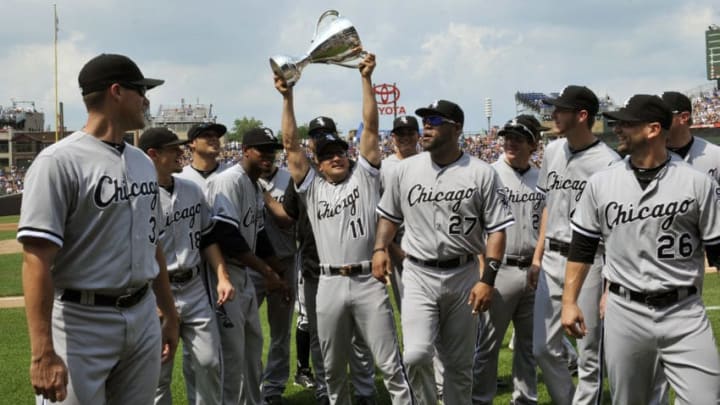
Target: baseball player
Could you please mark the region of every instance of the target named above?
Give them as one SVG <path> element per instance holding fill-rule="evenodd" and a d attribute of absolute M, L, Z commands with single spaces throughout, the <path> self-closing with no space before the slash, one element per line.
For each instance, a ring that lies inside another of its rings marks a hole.
<path fill-rule="evenodd" d="M 667 134 L 667 148 L 671 151 L 677 154 L 684 160 L 692 166 L 702 171 L 707 173 L 717 181 L 720 182 L 720 146 L 712 144 L 701 138 L 691 135 L 690 130 L 692 123 L 692 104 L 688 98 L 682 93 L 672 91 L 668 91 L 662 94 L 662 98 L 671 110 L 673 114 L 673 121 L 670 129 Z"/>
<path fill-rule="evenodd" d="M 419 127 L 416 117 L 411 116 L 401 116 L 394 120 L 391 134 L 395 152 L 383 160 L 381 168 L 381 180 L 384 188 L 392 174 L 397 164 L 402 160 L 418 153 Z M 393 271 L 391 274 L 391 284 L 398 310 L 402 312 L 402 263 L 405 255 L 400 246 L 403 230 L 401 228 L 396 236 L 396 240 L 390 244 L 389 250 L 393 264 Z"/>
<path fill-rule="evenodd" d="M 143 133 L 139 140 L 139 147 L 152 159 L 157 172 L 164 230 L 159 233 L 160 244 L 166 257 L 168 272 L 176 308 L 180 316 L 180 335 L 183 340 L 183 345 L 191 355 L 189 369 L 197 370 L 189 379 L 193 378 L 193 397 L 198 403 L 221 404 L 220 339 L 214 312 L 207 298 L 207 294 L 202 280 L 200 250 L 207 256 L 216 272 L 218 280 L 218 306 L 231 298 L 235 291 L 229 280 L 219 248 L 215 243 L 208 245 L 208 239 L 212 226 L 209 209 L 202 190 L 191 181 L 174 178 L 173 174 L 181 171 L 180 159 L 183 153 L 181 146 L 188 142 L 179 140 L 176 134 L 165 128 L 151 128 Z M 172 404 L 170 385 L 172 377 L 173 363 L 172 359 L 162 365 L 160 380 L 155 399 L 155 404 Z"/>
<path fill-rule="evenodd" d="M 191 164 L 185 166 L 181 172 L 173 176 L 189 180 L 195 183 L 203 190 L 203 194 L 207 195 L 207 182 L 227 168 L 231 166 L 223 162 L 218 162 L 217 159 L 221 151 L 220 138 L 228 131 L 224 125 L 215 123 L 203 123 L 192 125 L 187 134 L 188 146 L 192 154 Z M 187 399 L 190 404 L 195 403 L 194 371 L 192 366 L 191 355 L 186 346 L 183 346 L 183 373 L 185 377 L 188 395 Z M 203 269 L 203 280 L 208 288 L 208 297 L 211 305 L 215 305 L 217 298 L 214 293 L 207 286 L 216 285 L 215 274 L 207 268 L 207 263 L 203 260 L 201 265 Z M 220 324 L 229 326 L 231 322 L 227 318 L 224 308 L 220 306 L 215 309 L 219 318 Z"/>
<path fill-rule="evenodd" d="M 270 328 L 270 346 L 263 376 L 263 390 L 264 402 L 269 405 L 282 404 L 282 394 L 289 376 L 290 343 L 292 318 L 294 307 L 294 301 L 285 299 L 283 294 L 275 293 L 271 294 L 265 288 L 263 276 L 254 271 L 251 275 L 255 287 L 258 305 L 267 299 L 267 316 Z M 265 215 L 265 229 L 274 249 L 284 282 L 291 290 L 292 296 L 295 296 L 296 278 L 295 258 L 296 248 L 293 228 L 283 228 L 279 222 L 271 215 Z M 280 203 L 284 197 L 286 187 L 292 186 L 290 174 L 287 170 L 278 168 L 274 159 L 270 161 L 263 161 L 261 165 L 261 175 L 259 182 L 267 192 L 266 196 Z M 269 136 L 274 137 L 271 130 L 267 129 Z"/>
<path fill-rule="evenodd" d="M 635 94 L 621 110 L 603 113 L 615 122 L 615 132 L 619 140 L 618 150 L 630 154 L 624 161 L 591 177 L 572 217 L 572 237 L 562 298 L 562 324 L 569 334 L 584 339 L 587 332 L 586 321 L 577 300 L 600 238 L 604 239 L 606 262 L 602 272 L 608 281 L 610 293 L 606 304 L 604 336 L 606 347 L 606 359 L 613 404 L 642 404 L 650 402 L 658 357 L 676 394 L 676 402 L 686 404 L 720 404 L 720 360 L 708 318 L 696 285 L 704 273 L 703 246 L 710 265 L 720 264 L 720 188 L 710 177 L 686 164 L 676 155 L 666 151 L 665 131 L 671 128 L 673 114 L 659 96 Z"/>
<path fill-rule="evenodd" d="M 504 186 L 499 191 L 509 203 L 513 216 L 516 220 L 514 225 L 506 228 L 506 247 L 502 265 L 496 280 L 492 307 L 480 317 L 473 372 L 473 404 L 491 404 L 496 393 L 497 385 L 492 383 L 497 380 L 499 351 L 509 323 L 513 322 L 515 340 L 512 369 L 514 390 L 512 396 L 513 403 L 537 403 L 537 391 L 536 365 L 532 352 L 534 290 L 527 285 L 527 271 L 530 266 L 537 240 L 544 201 L 544 195 L 536 191 L 538 169 L 530 165 L 530 159 L 541 138 L 541 131 L 550 129 L 543 127 L 532 115 L 521 115 L 506 123 L 497 135 L 504 138 L 504 153 L 496 163 L 492 164 Z"/>
<path fill-rule="evenodd" d="M 321 272 L 317 295 L 318 333 L 323 356 L 329 399 L 332 404 L 350 404 L 350 397 L 346 380 L 347 366 L 353 333 L 358 332 L 370 347 L 377 367 L 382 371 L 386 386 L 394 404 L 406 404 L 414 402 L 401 362 L 392 311 L 385 286 L 375 281 L 370 273 L 370 262 L 375 222 L 374 210 L 380 195 L 378 132 L 378 113 L 371 80 L 371 75 L 375 67 L 375 56 L 369 53 L 360 64 L 363 94 L 363 131 L 360 142 L 360 158 L 351 171 L 347 154 L 348 144 L 332 133 L 318 138 L 315 144 L 317 169 L 311 166 L 297 139 L 292 90 L 280 77 L 275 77 L 275 86 L 283 96 L 283 113 L 282 118 L 283 140 L 288 156 L 288 166 L 299 195 L 306 205 L 310 222 L 317 241 Z"/>
<path fill-rule="evenodd" d="M 505 229 L 513 223 L 511 212 L 499 192 L 502 185 L 497 175 L 489 165 L 462 152 L 458 144 L 464 121 L 464 113 L 457 104 L 442 99 L 415 111 L 423 120 L 422 146 L 426 152 L 403 160 L 398 164 L 378 206 L 379 220 L 373 258 L 373 275 L 382 280 L 391 267 L 387 249 L 401 222 L 406 226 L 401 247 L 406 254 L 402 279 L 404 288 L 403 303 L 404 310 L 401 315 L 404 343 L 404 358 L 418 403 L 431 404 L 438 402 L 432 361 L 436 346 L 440 360 L 444 366 L 443 401 L 448 404 L 471 404 L 473 350 L 477 328 L 476 311 L 486 311 L 490 304 L 494 282 L 503 254 L 505 242 Z M 481 278 L 477 254 L 486 253 L 487 261 Z M 488 234 L 486 247 L 484 233 Z"/>
<path fill-rule="evenodd" d="M 220 246 L 229 271 L 231 281 L 236 290 L 235 299 L 224 304 L 227 315 L 234 327 L 220 329 L 223 355 L 223 400 L 229 404 L 246 403 L 261 404 L 261 394 L 262 367 L 261 362 L 263 339 L 258 312 L 257 297 L 249 271 L 256 271 L 264 276 L 267 290 L 286 289 L 277 271 L 266 261 L 275 255 L 263 227 L 264 212 L 263 193 L 257 181 L 266 165 L 274 160 L 276 150 L 282 147 L 270 131 L 263 128 L 252 128 L 243 135 L 243 158 L 241 162 L 224 171 L 209 181 L 207 197 L 216 222 L 213 233 Z"/>
<path fill-rule="evenodd" d="M 138 149 L 124 142 L 125 132 L 143 127 L 149 102 L 145 95 L 147 90 L 162 84 L 162 80 L 145 78 L 136 64 L 126 56 L 102 53 L 85 64 L 77 77 L 89 116 L 84 128 L 44 150 L 37 156 L 27 172 L 17 237 L 23 245 L 23 287 L 31 350 L 30 377 L 39 404 L 51 401 L 66 404 L 152 404 L 162 362 L 173 358 L 178 336 L 178 319 L 169 285 L 164 257 L 157 243 L 162 224 L 156 173 L 151 161 Z M 162 316 L 159 323 L 156 307 Z"/>
<path fill-rule="evenodd" d="M 602 392 L 602 379 L 600 346 L 601 328 L 599 313 L 599 304 L 602 294 L 602 281 L 600 271 L 602 264 L 602 253 L 598 252 L 580 298 L 580 305 L 587 317 L 588 335 L 578 342 L 578 386 L 576 390 L 567 366 L 560 318 L 561 304 L 560 300 L 571 233 L 569 221 L 590 175 L 619 160 L 617 153 L 595 137 L 591 131 L 599 106 L 598 99 L 592 91 L 584 86 L 571 85 L 564 88 L 558 98 L 543 100 L 547 104 L 554 106 L 552 117 L 557 131 L 565 137 L 552 142 L 545 148 L 543 161 L 538 178 L 537 190 L 546 196 L 546 204 L 541 219 L 541 226 L 530 272 L 531 286 L 536 287 L 534 314 L 533 347 L 535 359 L 542 370 L 545 384 L 554 404 L 596 404 Z"/>
<path fill-rule="evenodd" d="M 310 346 L 315 372 L 316 398 L 319 405 L 329 403 L 322 354 L 317 333 L 317 307 L 316 302 L 320 271 L 318 252 L 306 209 L 293 185 L 286 188 L 285 196 L 281 204 L 273 203 L 274 200 L 266 199 L 266 206 L 278 220 L 295 222 L 296 226 L 300 255 L 299 263 L 302 275 L 299 285 L 298 300 L 303 295 L 308 328 L 310 335 Z M 351 383 L 355 391 L 355 403 L 359 405 L 374 404 L 375 388 L 375 368 L 370 350 L 360 334 L 356 331 L 353 335 L 349 364 Z M 327 134 L 337 134 L 336 124 L 330 117 L 317 117 L 309 122 L 309 137 L 308 148 L 315 154 L 315 137 L 322 137 Z M 351 168 L 356 163 L 350 161 Z"/>
<path fill-rule="evenodd" d="M 192 153 L 192 159 L 190 164 L 184 167 L 182 171 L 175 176 L 194 181 L 198 185 L 202 188 L 204 192 L 207 192 L 207 182 L 214 177 L 231 166 L 223 162 L 218 162 L 217 159 L 221 152 L 220 138 L 226 134 L 227 129 L 224 125 L 216 123 L 204 123 L 193 125 L 188 132 L 188 146 Z"/>

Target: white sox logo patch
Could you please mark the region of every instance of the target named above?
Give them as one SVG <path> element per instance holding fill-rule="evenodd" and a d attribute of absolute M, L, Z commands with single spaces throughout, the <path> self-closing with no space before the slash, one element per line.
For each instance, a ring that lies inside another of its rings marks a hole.
<path fill-rule="evenodd" d="M 154 181 L 139 183 L 130 183 L 129 186 L 125 180 L 119 181 L 109 176 L 105 175 L 100 178 L 99 184 L 95 186 L 94 198 L 94 202 L 97 207 L 102 209 L 112 204 L 130 200 L 131 198 L 143 196 L 152 196 L 151 209 L 155 209 L 157 203 L 158 191 L 158 183 Z"/>
<path fill-rule="evenodd" d="M 428 202 L 452 202 L 451 208 L 453 212 L 457 212 L 459 210 L 461 202 L 466 199 L 470 199 L 476 192 L 477 188 L 470 188 L 455 190 L 433 192 L 432 188 L 426 189 L 422 184 L 416 184 L 410 188 L 407 199 L 410 207 L 412 207 L 418 204 Z"/>
<path fill-rule="evenodd" d="M 652 218 L 658 219 L 665 218 L 661 224 L 661 230 L 668 230 L 672 225 L 676 216 L 687 213 L 696 199 L 688 199 L 681 202 L 675 201 L 667 203 L 659 203 L 652 206 L 635 207 L 634 203 L 629 203 L 625 204 L 613 201 L 609 202 L 605 208 L 605 215 L 606 223 L 609 229 L 619 225 Z"/>
<path fill-rule="evenodd" d="M 340 214 L 342 210 L 349 207 L 350 209 L 350 215 L 355 215 L 357 211 L 356 203 L 360 196 L 359 188 L 356 186 L 350 193 L 334 204 L 324 200 L 319 200 L 318 202 L 317 217 L 319 220 L 328 219 Z"/>
<path fill-rule="evenodd" d="M 579 201 L 579 200 L 587 182 L 583 180 L 565 179 L 562 175 L 555 171 L 550 171 L 547 176 L 548 182 L 548 190 L 569 190 L 579 191 L 575 197 L 575 201 Z"/>

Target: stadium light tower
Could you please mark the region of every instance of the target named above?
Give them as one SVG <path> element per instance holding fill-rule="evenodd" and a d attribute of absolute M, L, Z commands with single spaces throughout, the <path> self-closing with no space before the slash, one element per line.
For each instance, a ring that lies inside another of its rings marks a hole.
<path fill-rule="evenodd" d="M 488 123 L 487 131 L 489 135 L 491 128 L 492 108 L 492 102 L 491 98 L 486 98 L 485 101 L 484 107 L 485 113 Z"/>

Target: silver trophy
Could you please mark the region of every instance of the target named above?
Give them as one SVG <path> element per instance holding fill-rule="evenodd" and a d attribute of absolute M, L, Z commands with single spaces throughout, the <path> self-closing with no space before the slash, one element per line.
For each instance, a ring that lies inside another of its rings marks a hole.
<path fill-rule="evenodd" d="M 358 34 L 352 23 L 347 19 L 340 16 L 337 10 L 327 10 L 319 18 L 310 47 L 305 56 L 298 58 L 280 55 L 271 57 L 269 61 L 274 73 L 284 78 L 288 84 L 293 84 L 300 78 L 302 69 L 311 63 L 318 63 L 333 64 L 351 68 L 357 68 L 361 59 L 368 54 L 361 49 L 362 45 Z"/>

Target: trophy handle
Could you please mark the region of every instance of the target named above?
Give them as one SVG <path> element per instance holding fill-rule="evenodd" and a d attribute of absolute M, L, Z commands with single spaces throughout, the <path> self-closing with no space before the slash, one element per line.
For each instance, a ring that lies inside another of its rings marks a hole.
<path fill-rule="evenodd" d="M 328 62 L 328 63 L 333 64 L 340 66 L 354 69 L 359 67 L 360 61 L 353 63 L 332 62 Z M 361 51 L 356 57 L 362 60 L 368 55 L 368 52 L 366 51 Z"/>
<path fill-rule="evenodd" d="M 324 19 L 328 17 L 334 17 L 336 20 L 339 16 L 339 12 L 336 10 L 327 10 L 320 16 L 318 20 L 316 25 L 314 34 L 311 43 L 314 42 L 315 38 L 317 38 L 318 32 L 321 25 Z"/>

